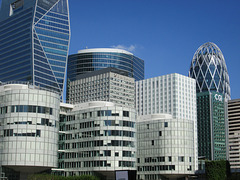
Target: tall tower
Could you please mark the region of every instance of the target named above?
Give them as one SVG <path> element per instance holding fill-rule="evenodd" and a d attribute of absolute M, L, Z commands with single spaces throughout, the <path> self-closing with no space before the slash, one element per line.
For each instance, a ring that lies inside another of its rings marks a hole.
<path fill-rule="evenodd" d="M 228 158 L 227 148 L 228 140 L 227 129 L 227 102 L 230 98 L 230 89 L 229 76 L 227 70 L 226 64 L 222 53 L 216 44 L 209 42 L 199 47 L 195 53 L 192 60 L 189 73 L 189 76 L 196 79 L 197 103 L 198 134 L 198 147 L 199 157 L 211 160 L 219 160 Z"/>
<path fill-rule="evenodd" d="M 70 34 L 69 19 L 68 0 L 2 0 L 2 4 L 0 14 L 0 81 L 4 82 L 11 81 L 26 81 L 38 86 L 53 90 L 62 95 L 67 62 Z"/>

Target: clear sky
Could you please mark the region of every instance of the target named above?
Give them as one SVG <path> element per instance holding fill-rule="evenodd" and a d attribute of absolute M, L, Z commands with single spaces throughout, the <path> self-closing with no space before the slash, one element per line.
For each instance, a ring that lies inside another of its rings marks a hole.
<path fill-rule="evenodd" d="M 227 65 L 230 81 L 232 99 L 240 98 L 240 7 L 240 0 L 69 0 L 69 5 L 71 24 L 71 41 L 69 54 L 77 53 L 78 50 L 86 48 L 101 48 L 121 47 L 133 53 L 145 61 L 145 78 L 149 78 L 172 73 L 179 73 L 188 76 L 191 60 L 197 48 L 206 42 L 214 42 L 222 51 Z"/>
<path fill-rule="evenodd" d="M 188 76 L 191 60 L 197 48 L 206 42 L 214 42 L 221 50 L 225 58 L 230 78 L 230 82 L 232 99 L 240 98 L 240 0 L 141 0 L 69 0 L 70 15 L 71 23 L 71 35 L 70 54 L 77 53 L 78 49 L 105 47 L 123 47 L 145 61 L 145 78 L 149 78 L 172 73 L 179 73 Z"/>

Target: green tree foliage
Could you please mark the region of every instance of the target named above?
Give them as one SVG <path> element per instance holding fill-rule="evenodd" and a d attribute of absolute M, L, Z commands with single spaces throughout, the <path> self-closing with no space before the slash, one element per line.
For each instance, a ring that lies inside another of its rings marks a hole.
<path fill-rule="evenodd" d="M 32 176 L 28 177 L 28 180 L 101 180 L 98 177 L 89 175 L 75 176 L 64 177 L 62 176 L 58 176 L 46 174 L 33 174 L 35 175 L 30 175 Z"/>
<path fill-rule="evenodd" d="M 230 175 L 230 166 L 228 161 L 222 160 L 218 160 L 220 161 L 206 161 L 205 166 L 206 178 L 209 180 L 221 180 L 228 179 L 228 178 Z"/>

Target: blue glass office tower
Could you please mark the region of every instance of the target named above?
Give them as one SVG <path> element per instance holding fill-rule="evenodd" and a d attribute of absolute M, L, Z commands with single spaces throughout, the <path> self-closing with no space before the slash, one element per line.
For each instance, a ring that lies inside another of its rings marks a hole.
<path fill-rule="evenodd" d="M 198 136 L 198 154 L 200 158 L 211 160 L 220 160 L 228 158 L 228 135 L 227 106 L 227 101 L 230 100 L 230 88 L 229 77 L 224 57 L 221 51 L 217 45 L 213 43 L 209 42 L 199 47 L 195 53 L 192 60 L 189 73 L 189 76 L 196 79 L 197 103 Z"/>
<path fill-rule="evenodd" d="M 119 49 L 105 48 L 96 48 L 94 49 L 89 49 L 79 50 L 77 54 L 70 55 L 68 59 L 68 74 L 67 76 L 70 81 L 72 81 L 76 80 L 77 76 L 78 75 L 93 71 L 94 71 L 109 67 L 113 67 L 124 71 L 127 72 L 129 77 L 134 77 L 136 81 L 145 79 L 144 78 L 144 61 L 141 59 L 135 56 L 131 53 L 127 51 Z"/>
<path fill-rule="evenodd" d="M 0 15 L 0 81 L 4 82 L 11 81 L 26 81 L 34 84 L 34 85 L 50 89 L 62 94 L 67 62 L 68 51 L 70 34 L 69 19 L 68 0 L 2 0 Z"/>

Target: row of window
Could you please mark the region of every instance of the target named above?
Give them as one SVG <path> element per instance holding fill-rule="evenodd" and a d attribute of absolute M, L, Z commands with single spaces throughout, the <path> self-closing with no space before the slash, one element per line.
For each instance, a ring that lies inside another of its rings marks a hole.
<path fill-rule="evenodd" d="M 105 136 L 116 136 L 131 137 L 135 137 L 135 132 L 129 131 L 114 130 L 105 130 L 104 133 Z"/>
<path fill-rule="evenodd" d="M 171 171 L 175 170 L 175 165 L 158 165 L 154 166 L 139 166 L 137 167 L 137 171 L 140 171 L 138 172 L 143 171 L 165 171 L 169 170 Z"/>
<path fill-rule="evenodd" d="M 40 106 L 26 105 L 12 105 L 11 108 L 11 113 L 24 112 L 37 113 L 48 114 L 52 115 L 53 113 L 53 109 L 49 107 Z M 7 108 L 6 106 L 5 108 Z"/>
<path fill-rule="evenodd" d="M 36 133 L 13 133 L 13 129 L 7 129 L 5 130 L 4 131 L 4 137 L 17 136 L 21 136 L 36 137 L 40 137 L 41 135 L 41 130 L 36 130 Z"/>
<path fill-rule="evenodd" d="M 119 161 L 119 167 L 135 167 L 135 162 L 133 161 Z"/>
<path fill-rule="evenodd" d="M 17 66 L 12 66 L 12 67 L 11 71 L 6 71 L 8 72 L 1 74 L 3 75 L 0 75 L 1 80 L 2 80 L 6 77 L 9 77 L 14 74 L 20 72 L 18 73 L 23 72 L 30 71 L 31 67 L 30 64 L 24 64 L 24 66 L 19 66 L 21 67 Z M 18 78 L 21 77 L 20 75 Z"/>
<path fill-rule="evenodd" d="M 10 41 L 13 42 L 18 42 L 27 38 L 30 38 L 29 31 L 30 30 L 24 30 L 18 33 L 13 36 L 11 36 L 7 38 L 3 37 L 6 39 L 1 39 L 0 42 L 2 44 L 6 43 L 6 44 L 10 43 L 11 45 Z"/>
<path fill-rule="evenodd" d="M 103 144 L 103 140 L 98 140 L 94 141 L 90 141 L 80 142 L 72 143 L 72 147 L 71 148 L 86 148 L 91 147 L 108 146 L 113 146 L 130 147 L 135 147 L 135 143 L 132 141 L 116 140 L 111 140 L 111 142 L 106 144 Z M 70 149 L 70 144 L 71 143 L 66 143 L 65 145 L 65 149 Z"/>
<path fill-rule="evenodd" d="M 107 161 L 84 161 L 83 163 L 83 167 L 111 167 L 111 163 L 107 163 Z M 81 162 L 77 161 L 79 162 L 66 162 L 64 163 L 64 167 L 62 163 L 59 163 L 59 166 L 62 168 L 78 168 L 81 167 Z M 119 161 L 119 167 L 134 167 L 135 163 L 136 162 L 128 161 Z"/>
<path fill-rule="evenodd" d="M 68 45 L 68 41 L 60 39 L 53 38 L 42 35 L 38 35 L 38 39 L 42 40 L 44 40 L 40 42 L 46 41 L 49 42 L 51 42 L 57 44 L 66 45 L 67 46 Z"/>
<path fill-rule="evenodd" d="M 106 126 L 119 126 L 128 127 L 135 128 L 135 122 L 127 121 L 123 121 L 119 120 L 117 124 L 115 120 L 104 120 L 105 127 Z"/>
<path fill-rule="evenodd" d="M 15 38 L 16 38 L 15 33 L 17 33 L 22 30 L 24 29 L 28 29 L 22 32 L 30 32 L 28 28 L 30 27 L 30 19 L 25 22 L 29 22 L 29 24 L 22 25 L 21 23 L 21 25 L 17 27 L 9 28 L 10 29 L 13 31 L 8 30 L 10 31 L 5 31 L 6 33 L 0 36 L 0 39 L 8 38 L 9 36 L 13 38 Z M 9 39 L 4 39 L 7 40 Z M 14 37 L 13 36 L 14 34 Z"/>
<path fill-rule="evenodd" d="M 25 68 L 23 69 L 29 70 L 26 68 L 30 68 L 29 67 L 30 62 L 29 64 L 29 59 L 28 57 L 26 58 L 25 56 L 24 61 L 22 61 L 18 59 L 14 61 L 11 61 L 11 65 L 7 67 L 5 65 L 5 68 L 1 69 L 1 76 L 4 75 L 2 76 L 6 77 L 6 72 L 11 72 L 10 74 L 14 73 L 11 71 L 18 71 L 19 67 L 21 67 L 21 71 L 23 66 Z"/>
<path fill-rule="evenodd" d="M 107 126 L 117 126 L 128 127 L 135 128 L 135 122 L 127 121 L 125 121 L 119 120 L 117 124 L 115 120 L 104 120 L 104 125 Z M 99 125 L 100 124 L 95 124 L 94 120 L 89 122 L 85 122 L 79 123 L 79 125 L 80 129 L 89 128 L 98 127 Z M 75 125 L 74 127 L 69 125 L 66 125 L 66 130 L 70 130 L 75 129 Z M 67 116 L 67 121 L 74 120 L 75 120 L 75 116 Z"/>
<path fill-rule="evenodd" d="M 158 162 L 165 162 L 165 157 L 163 156 L 161 157 L 149 157 L 145 158 L 145 163 Z M 171 161 L 171 157 L 170 155 L 168 160 L 169 160 L 170 163 Z"/>
<path fill-rule="evenodd" d="M 38 28 L 35 28 L 36 32 L 39 34 L 48 36 L 53 37 L 60 38 L 58 39 L 68 40 L 69 39 L 69 35 L 56 32 L 51 31 Z"/>
<path fill-rule="evenodd" d="M 24 19 L 28 17 L 32 17 L 32 8 L 28 8 L 28 9 L 22 11 L 18 13 L 18 16 L 16 16 L 10 17 L 5 20 L 1 22 L 0 27 L 2 28 L 0 28 L 1 30 L 5 28 L 3 27 L 10 27 L 8 26 L 13 25 L 17 23 L 18 22 L 20 21 L 18 20 Z"/>
<path fill-rule="evenodd" d="M 46 84 L 46 86 L 48 85 L 53 87 L 54 88 L 59 88 L 54 78 L 50 73 L 50 75 L 42 73 L 38 71 L 35 71 L 35 80 L 39 82 L 39 83 Z"/>
<path fill-rule="evenodd" d="M 84 161 L 83 163 L 83 167 L 111 167 L 111 164 L 109 163 L 106 162 L 108 161 Z"/>
<path fill-rule="evenodd" d="M 112 113 L 112 110 L 100 110 L 102 111 L 97 111 L 97 117 L 110 116 L 119 116 L 119 113 Z M 95 117 L 93 112 L 88 112 L 84 113 L 81 113 L 80 115 L 80 119 L 85 119 L 93 117 Z M 80 123 L 80 129 L 81 127 L 85 128 L 94 127 L 93 124 L 94 124 L 92 120 L 91 122 L 88 122 Z M 67 116 L 67 121 L 71 121 L 76 120 L 76 119 L 75 115 L 69 115 L 71 116 Z M 129 117 L 129 111 L 123 111 L 123 117 Z M 106 126 L 109 123 L 114 123 L 115 125 L 115 121 L 105 121 Z"/>
<path fill-rule="evenodd" d="M 56 18 L 50 16 L 46 16 L 46 15 L 41 18 L 47 20 L 48 20 L 59 23 L 67 25 L 69 25 L 68 21 L 66 20 L 64 20 Z M 54 16 L 55 16 L 55 15 L 54 14 Z"/>
<path fill-rule="evenodd" d="M 15 52 L 20 52 L 26 49 L 30 49 L 30 45 L 28 43 L 27 45 L 13 49 L 13 50 L 1 55 L 0 56 L 1 59 L 3 59 L 11 55 L 17 53 Z"/>
<path fill-rule="evenodd" d="M 111 150 L 104 150 L 102 155 L 100 152 L 101 151 L 90 151 L 74 152 L 66 153 L 60 157 L 63 159 L 63 158 L 68 159 L 82 158 L 91 157 L 104 157 L 102 156 L 108 157 L 112 155 Z M 134 157 L 134 154 L 130 151 L 122 151 L 122 156 L 125 157 Z M 119 156 L 119 152 L 115 152 L 115 156 Z"/>

